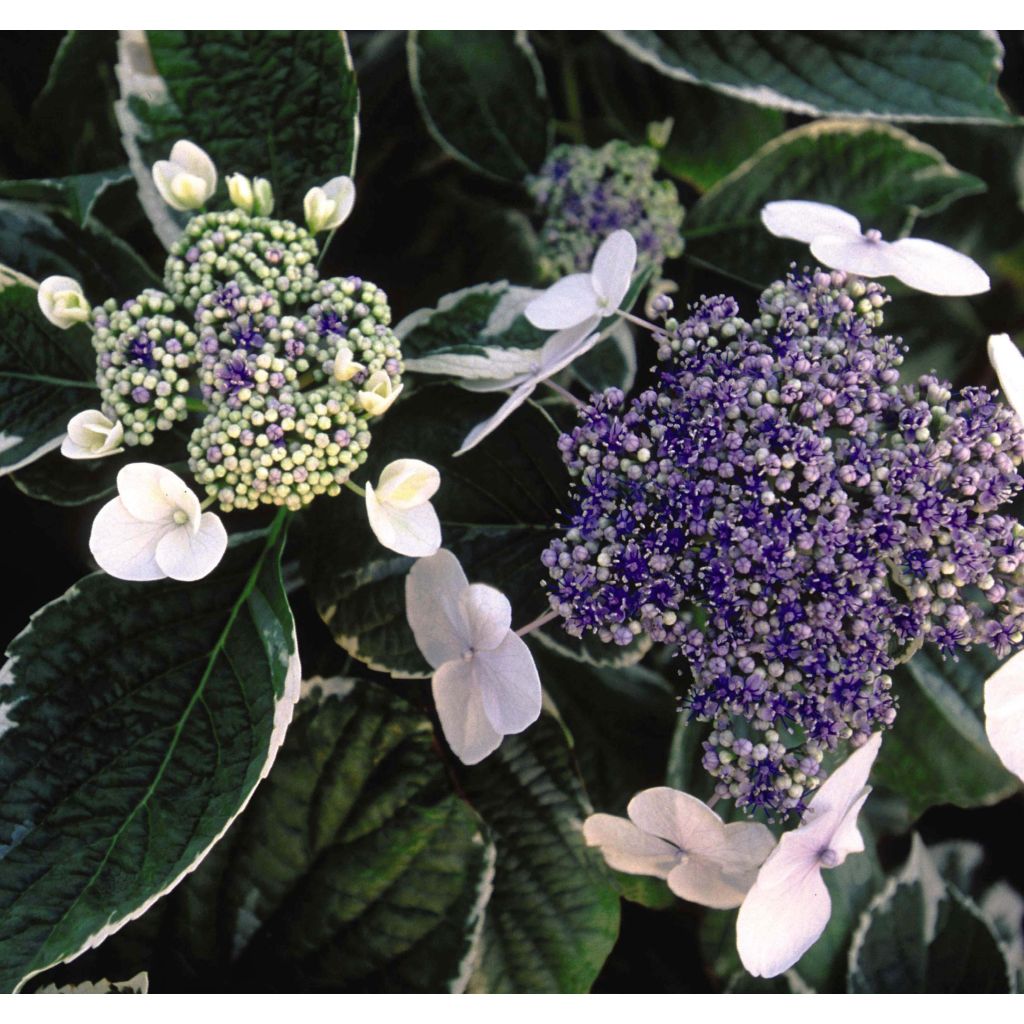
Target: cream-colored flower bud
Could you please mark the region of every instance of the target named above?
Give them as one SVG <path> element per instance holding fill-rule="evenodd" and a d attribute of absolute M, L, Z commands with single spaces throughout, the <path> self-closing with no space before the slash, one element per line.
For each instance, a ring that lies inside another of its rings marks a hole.
<path fill-rule="evenodd" d="M 336 380 L 343 382 L 350 380 L 359 373 L 365 371 L 365 366 L 355 361 L 352 351 L 346 346 L 341 346 L 333 362 L 333 374 Z"/>
<path fill-rule="evenodd" d="M 400 384 L 397 388 L 393 387 L 392 379 L 383 369 L 373 373 L 365 383 L 364 389 L 359 392 L 357 397 L 362 408 L 372 416 L 378 416 L 386 412 L 397 398 L 405 386 Z"/>
<path fill-rule="evenodd" d="M 90 306 L 84 295 L 81 285 L 73 279 L 65 276 L 52 276 L 47 278 L 40 284 L 37 295 L 38 304 L 46 319 L 62 330 L 67 330 L 76 324 L 88 321 L 90 314 Z"/>
<path fill-rule="evenodd" d="M 234 206 L 251 215 L 254 209 L 254 195 L 253 184 L 247 176 L 237 173 L 227 177 L 226 181 L 229 197 Z"/>
<path fill-rule="evenodd" d="M 324 186 L 311 188 L 304 197 L 304 212 L 308 230 L 313 234 L 336 229 L 348 218 L 354 205 L 355 197 L 355 187 L 352 179 L 346 176 L 340 176 L 328 181 Z"/>
<path fill-rule="evenodd" d="M 122 446 L 124 428 L 120 421 L 112 421 L 99 410 L 86 410 L 73 417 L 68 424 L 68 435 L 62 443 L 61 451 L 64 456 L 73 459 L 95 459 L 119 453 L 125 450 Z"/>
<path fill-rule="evenodd" d="M 258 216 L 269 216 L 273 211 L 275 199 L 270 181 L 266 178 L 258 177 L 253 180 L 253 213 Z"/>
<path fill-rule="evenodd" d="M 156 161 L 152 169 L 153 180 L 162 198 L 174 209 L 181 211 L 201 209 L 216 190 L 217 174 L 215 166 L 206 152 L 188 140 L 178 140 L 172 149 L 169 160 Z"/>

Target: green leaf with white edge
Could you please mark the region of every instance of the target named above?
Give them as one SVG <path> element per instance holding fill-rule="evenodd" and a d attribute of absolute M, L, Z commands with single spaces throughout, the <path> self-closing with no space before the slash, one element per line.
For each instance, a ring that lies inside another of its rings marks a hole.
<path fill-rule="evenodd" d="M 57 448 L 64 438 L 68 421 L 77 412 L 96 404 L 97 395 L 92 377 L 93 355 L 87 328 L 78 324 L 66 332 L 49 323 L 39 309 L 36 289 L 16 282 L 0 290 L 0 476 L 23 468 Z"/>
<path fill-rule="evenodd" d="M 899 696 L 899 714 L 893 729 L 887 734 L 873 772 L 874 781 L 906 799 L 915 817 L 936 804 L 952 804 L 962 807 L 988 806 L 1000 801 L 1019 789 L 1019 780 L 1004 768 L 986 738 L 983 716 L 983 683 L 1000 663 L 985 647 L 959 653 L 957 660 L 945 659 L 929 645 L 893 673 L 895 693 Z"/>
<path fill-rule="evenodd" d="M 760 210 L 767 202 L 788 199 L 805 199 L 835 205 L 857 216 L 864 228 L 879 228 L 888 238 L 896 237 L 909 219 L 942 210 L 959 197 L 984 191 L 982 180 L 957 170 L 937 151 L 898 128 L 881 123 L 836 120 L 816 122 L 791 130 L 769 142 L 701 197 L 689 212 L 685 231 L 689 253 L 730 273 L 762 285 L 782 274 L 790 261 L 806 262 L 812 259 L 804 243 L 773 237 L 760 221 Z"/>
<path fill-rule="evenodd" d="M 143 971 L 125 981 L 111 981 L 104 978 L 95 982 L 85 982 L 68 984 L 59 987 L 52 985 L 44 986 L 35 990 L 35 994 L 147 994 L 149 990 L 149 978 L 147 972 Z"/>
<path fill-rule="evenodd" d="M 171 210 L 160 197 L 150 176 L 153 162 L 167 158 L 175 141 L 188 138 L 210 154 L 221 178 L 236 172 L 269 178 L 275 193 L 275 215 L 301 221 L 303 196 L 311 188 L 339 175 L 353 175 L 359 134 L 357 86 L 344 32 L 278 31 L 134 31 L 121 33 L 117 71 L 122 96 L 116 110 L 130 167 L 138 183 L 140 201 L 161 241 L 168 246 L 176 240 L 186 217 Z"/>
<path fill-rule="evenodd" d="M 568 492 L 568 476 L 556 446 L 558 433 L 548 418 L 530 403 L 520 408 L 502 427 L 466 455 L 452 458 L 471 428 L 494 413 L 502 396 L 473 394 L 448 385 L 428 386 L 396 404 L 375 426 L 365 478 L 375 483 L 386 464 L 400 458 L 417 458 L 438 468 L 442 485 L 432 501 L 442 524 L 443 545 L 458 557 L 470 581 L 487 583 L 501 590 L 511 601 L 515 629 L 530 622 L 547 608 L 540 557 L 555 529 L 556 511 Z M 341 647 L 365 665 L 400 676 L 429 676 L 432 672 L 418 650 L 405 617 L 405 578 L 414 560 L 382 548 L 370 530 L 362 500 L 348 493 L 333 501 L 314 502 L 303 514 L 307 524 L 306 573 L 316 606 Z"/>
<path fill-rule="evenodd" d="M 409 72 L 413 93 L 428 130 L 445 152 L 479 173 L 517 183 L 539 169 L 551 145 L 554 128 L 542 69 L 525 31 L 410 31 L 407 50 Z"/>
<path fill-rule="evenodd" d="M 33 975 L 98 944 L 139 915 L 195 868 L 240 812 L 274 761 L 299 694 L 300 670 L 292 619 L 279 571 L 287 521 L 283 510 L 268 531 L 233 544 L 213 574 L 198 582 L 127 583 L 97 572 L 39 611 L 10 646 L 0 679 L 0 990 L 11 991 Z"/>
<path fill-rule="evenodd" d="M 63 178 L 31 179 L 0 181 L 0 198 L 30 202 L 36 202 L 58 207 L 63 210 L 80 226 L 84 226 L 99 198 L 107 188 L 130 179 L 131 173 L 125 167 L 111 170 L 73 175 Z"/>
<path fill-rule="evenodd" d="M 639 665 L 621 668 L 599 668 L 563 657 L 535 632 L 529 639 L 545 692 L 553 702 L 572 739 L 573 751 L 589 794 L 597 810 L 622 816 L 630 799 L 641 790 L 664 783 L 670 744 L 676 722 L 674 688 L 658 674 Z"/>
<path fill-rule="evenodd" d="M 607 138 L 622 138 L 636 145 L 650 144 L 650 125 L 670 123 L 668 137 L 658 150 L 661 169 L 704 192 L 769 140 L 783 131 L 785 122 L 781 111 L 754 106 L 683 82 L 668 79 L 647 65 L 635 60 L 602 36 L 594 33 L 580 58 L 581 75 L 585 75 L 585 89 L 600 112 L 598 124 Z M 588 119 L 588 134 L 593 129 Z"/>
<path fill-rule="evenodd" d="M 851 115 L 908 121 L 1016 122 L 995 86 L 1002 68 L 1003 48 L 995 32 L 986 31 L 892 31 L 880 32 L 828 31 L 663 31 L 633 30 L 608 32 L 610 38 L 634 57 L 671 79 L 702 85 L 743 101 L 808 116 Z"/>
<path fill-rule="evenodd" d="M 31 204 L 0 200 L 0 262 L 38 281 L 52 275 L 68 276 L 80 282 L 91 304 L 98 305 L 111 295 L 122 301 L 149 287 L 159 286 L 160 278 L 131 247 L 94 219 L 83 227 L 59 213 L 48 212 Z"/>
<path fill-rule="evenodd" d="M 591 809 L 575 771 L 563 730 L 552 717 L 544 715 L 521 735 L 507 736 L 498 750 L 477 766 L 457 768 L 457 782 L 486 824 L 497 848 L 496 872 L 484 922 L 483 936 L 467 991 L 493 993 L 568 993 L 588 991 L 614 944 L 619 926 L 619 899 L 598 852 L 585 846 L 581 825 Z"/>
<path fill-rule="evenodd" d="M 1013 981 L 999 940 L 979 909 L 955 887 L 943 881 L 921 839 L 915 833 L 908 862 L 887 884 L 862 915 L 849 952 L 848 991 L 855 993 L 894 994 L 898 993 L 1013 992 Z"/>

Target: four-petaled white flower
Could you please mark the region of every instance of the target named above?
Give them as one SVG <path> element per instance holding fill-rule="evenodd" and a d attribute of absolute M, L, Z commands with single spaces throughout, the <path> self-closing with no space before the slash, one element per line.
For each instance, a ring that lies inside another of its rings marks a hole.
<path fill-rule="evenodd" d="M 592 332 L 597 323 L 596 317 L 579 325 L 553 333 L 538 351 L 536 361 L 529 371 L 503 380 L 463 381 L 463 387 L 480 392 L 515 389 L 495 414 L 475 427 L 469 432 L 455 455 L 461 455 L 473 448 L 496 429 L 518 408 L 524 404 L 539 384 L 561 370 L 596 344 L 601 335 Z"/>
<path fill-rule="evenodd" d="M 774 977 L 791 968 L 821 935 L 831 916 L 831 898 L 820 871 L 841 865 L 849 854 L 864 851 L 864 841 L 857 827 L 857 817 L 871 790 L 866 783 L 881 743 L 881 733 L 876 733 L 833 772 L 812 798 L 805 813 L 804 824 L 784 834 L 759 871 L 755 883 L 742 903 L 737 920 L 737 948 L 744 967 L 755 977 Z"/>
<path fill-rule="evenodd" d="M 89 543 L 90 549 L 101 569 L 120 579 L 138 581 L 170 578 L 183 581 L 192 581 L 206 576 L 221 560 L 227 547 L 227 534 L 219 518 L 214 513 L 201 511 L 199 500 L 184 482 L 170 470 L 154 464 L 133 463 L 121 469 L 117 477 L 118 496 L 103 507 L 94 520 Z"/>
<path fill-rule="evenodd" d="M 337 228 L 347 219 L 353 209 L 355 198 L 355 185 L 351 178 L 346 176 L 340 176 L 332 179 L 322 186 L 312 187 L 304 197 L 304 212 L 308 230 L 313 234 Z"/>
<path fill-rule="evenodd" d="M 609 235 L 597 250 L 590 273 L 577 273 L 564 277 L 547 289 L 527 306 L 524 313 L 530 323 L 542 330 L 559 330 L 575 327 L 592 320 L 591 329 L 601 318 L 613 315 L 623 300 L 629 288 L 637 257 L 636 243 L 627 230 L 618 230 Z"/>
<path fill-rule="evenodd" d="M 765 825 L 753 822 L 726 823 L 702 801 L 684 792 L 666 787 L 657 787 L 637 793 L 626 808 L 630 820 L 606 814 L 591 815 L 584 824 L 584 837 L 589 846 L 599 846 L 610 868 L 632 874 L 654 875 L 665 880 L 670 888 L 680 899 L 723 910 L 739 906 L 756 878 L 758 869 L 775 847 L 775 838 Z"/>
<path fill-rule="evenodd" d="M 229 197 L 233 205 L 247 213 L 259 216 L 269 216 L 273 209 L 274 201 L 272 186 L 267 179 L 260 177 L 251 180 L 243 174 L 237 173 L 227 177 L 226 181 Z"/>
<path fill-rule="evenodd" d="M 357 394 L 358 401 L 362 408 L 372 416 L 378 416 L 386 412 L 397 398 L 405 386 L 403 384 L 394 389 L 391 376 L 385 370 L 379 370 L 371 374 Z"/>
<path fill-rule="evenodd" d="M 497 749 L 505 735 L 522 732 L 540 716 L 542 698 L 541 685 L 534 661 L 525 642 L 511 630 L 511 608 L 508 599 L 496 589 L 484 584 L 470 585 L 455 555 L 443 548 L 434 555 L 417 561 L 406 578 L 406 614 L 420 652 L 435 670 L 432 679 L 433 696 L 444 735 L 454 753 L 465 764 L 476 764 Z"/>
<path fill-rule="evenodd" d="M 184 211 L 200 209 L 215 192 L 217 180 L 216 167 L 207 153 L 189 140 L 179 140 L 172 148 L 169 160 L 156 161 L 152 169 L 152 176 L 158 191 L 165 202 L 175 210 Z"/>
<path fill-rule="evenodd" d="M 984 696 L 985 726 L 990 743 L 1004 765 L 1019 777 L 1024 780 L 1024 651 L 1020 651 L 1006 661 L 985 683 Z"/>
<path fill-rule="evenodd" d="M 121 421 L 112 421 L 99 410 L 86 410 L 74 416 L 68 423 L 67 436 L 62 443 L 61 453 L 70 459 L 95 459 L 119 453 L 125 450 L 121 447 L 124 431 Z"/>
<path fill-rule="evenodd" d="M 84 295 L 81 285 L 74 279 L 64 276 L 50 276 L 43 280 L 38 289 L 37 300 L 41 311 L 48 321 L 63 330 L 71 329 L 75 324 L 87 321 L 90 315 L 90 306 Z"/>
<path fill-rule="evenodd" d="M 1024 356 L 1006 333 L 990 336 L 988 342 L 988 354 L 990 362 L 997 375 L 1005 400 L 1024 422 Z"/>
<path fill-rule="evenodd" d="M 768 203 L 761 211 L 762 222 L 773 235 L 808 243 L 815 258 L 831 268 L 871 278 L 893 276 L 909 287 L 936 295 L 972 295 L 990 290 L 989 278 L 980 266 L 968 257 L 947 246 L 926 239 L 906 238 L 889 243 L 883 240 L 879 231 L 871 229 L 863 233 L 856 217 L 838 208 L 818 202 L 795 200 Z"/>
<path fill-rule="evenodd" d="M 365 488 L 365 500 L 369 524 L 375 535 L 383 546 L 400 554 L 415 557 L 431 556 L 437 552 L 441 544 L 441 529 L 439 520 L 430 500 L 440 486 L 440 474 L 435 467 L 417 459 L 399 459 L 388 464 L 381 473 L 376 490 L 369 482 Z"/>

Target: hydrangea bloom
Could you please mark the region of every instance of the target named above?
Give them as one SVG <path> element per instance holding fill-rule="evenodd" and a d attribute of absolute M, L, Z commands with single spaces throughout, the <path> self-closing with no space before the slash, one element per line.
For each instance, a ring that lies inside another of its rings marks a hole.
<path fill-rule="evenodd" d="M 731 297 L 704 298 L 682 324 L 669 318 L 657 336 L 659 363 L 653 385 L 629 402 L 615 388 L 593 398 L 574 430 L 558 442 L 574 480 L 565 531 L 542 555 L 551 577 L 552 602 L 571 634 L 594 633 L 605 641 L 625 644 L 641 633 L 676 647 L 692 666 L 695 681 L 687 699 L 691 717 L 715 724 L 705 747 L 704 766 L 718 781 L 717 794 L 776 817 L 804 810 L 806 795 L 818 785 L 824 753 L 892 724 L 897 708 L 889 671 L 925 640 L 949 653 L 981 643 L 1004 655 L 1022 640 L 1024 619 L 1024 529 L 999 509 L 1020 490 L 1024 437 L 1019 419 L 982 387 L 956 393 L 933 374 L 901 385 L 902 342 L 879 333 L 886 294 L 880 285 L 820 271 L 775 282 L 761 297 L 758 317 L 748 323 Z"/>
<path fill-rule="evenodd" d="M 640 269 L 660 268 L 665 260 L 679 256 L 683 248 L 680 228 L 684 214 L 675 186 L 669 181 L 658 182 L 654 177 L 658 164 L 658 152 L 648 147 L 634 147 L 622 141 L 613 141 L 596 150 L 585 146 L 561 145 L 554 148 L 537 176 L 529 180 L 530 191 L 546 218 L 540 233 L 542 247 L 539 262 L 543 279 L 552 280 L 577 272 L 589 270 L 599 243 L 616 230 L 627 229 L 637 241 Z"/>

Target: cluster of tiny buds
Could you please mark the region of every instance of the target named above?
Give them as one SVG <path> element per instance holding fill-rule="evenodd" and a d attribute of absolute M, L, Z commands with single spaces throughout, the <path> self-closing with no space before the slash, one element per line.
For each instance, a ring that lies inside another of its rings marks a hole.
<path fill-rule="evenodd" d="M 684 215 L 674 183 L 655 179 L 659 158 L 657 150 L 616 140 L 598 149 L 573 145 L 559 145 L 552 151 L 538 174 L 527 183 L 545 218 L 540 234 L 539 266 L 542 278 L 551 281 L 568 274 L 589 270 L 598 245 L 616 230 L 627 229 L 637 243 L 639 269 L 660 269 L 665 260 L 680 256 L 684 245 L 680 230 Z"/>
<path fill-rule="evenodd" d="M 168 295 L 156 290 L 148 290 L 118 306 L 113 298 L 91 312 L 93 345 L 97 355 L 97 378 L 104 413 L 123 425 L 125 445 L 152 444 L 156 430 L 167 430 L 187 416 L 186 397 L 190 385 L 189 374 L 197 341 L 196 333 L 189 324 L 175 317 L 176 305 Z"/>
<path fill-rule="evenodd" d="M 316 263 L 318 251 L 316 241 L 305 229 L 287 220 L 250 215 L 239 209 L 227 211 L 198 214 L 188 223 L 182 237 L 172 248 L 165 265 L 164 284 L 168 293 L 181 305 L 194 304 L 214 290 L 220 282 L 233 281 L 273 290 L 284 306 L 306 304 L 317 281 Z"/>

